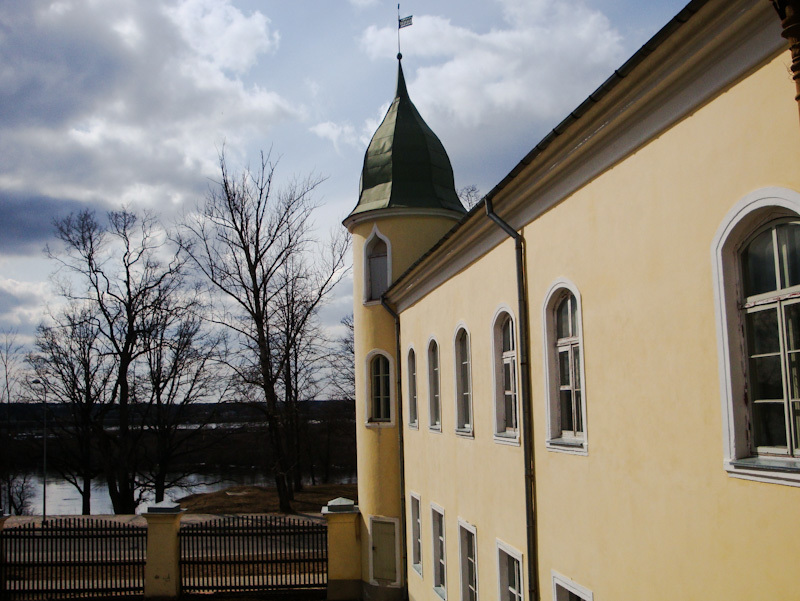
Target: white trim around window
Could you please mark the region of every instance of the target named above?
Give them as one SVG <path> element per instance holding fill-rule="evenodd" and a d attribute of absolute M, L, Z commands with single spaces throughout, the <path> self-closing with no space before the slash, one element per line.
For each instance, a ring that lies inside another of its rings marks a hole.
<path fill-rule="evenodd" d="M 518 358 L 516 350 L 519 346 L 517 320 L 512 310 L 506 305 L 502 305 L 497 308 L 491 322 L 490 338 L 492 342 L 492 371 L 493 425 L 494 441 L 501 444 L 519 445 L 520 441 L 519 412 L 519 371 Z M 506 319 L 510 319 L 512 328 L 511 343 L 512 348 L 507 351 L 503 351 L 503 326 Z"/>
<path fill-rule="evenodd" d="M 390 240 L 386 236 L 381 233 L 376 224 L 375 224 L 370 234 L 365 241 L 363 248 L 363 296 L 362 301 L 364 305 L 373 305 L 380 304 L 380 295 L 375 296 L 371 294 L 372 286 L 372 275 L 370 272 L 370 260 L 369 253 L 370 247 L 374 239 L 378 238 L 385 243 L 386 247 L 385 281 L 384 291 L 391 285 L 392 279 L 391 271 L 392 261 L 392 248 Z"/>
<path fill-rule="evenodd" d="M 588 589 L 580 585 L 567 577 L 560 574 L 554 570 L 551 570 L 553 597 L 553 601 L 570 601 L 570 593 L 575 596 L 579 597 L 583 601 L 593 601 L 593 593 Z"/>
<path fill-rule="evenodd" d="M 431 503 L 431 530 L 432 552 L 432 584 L 435 592 L 443 599 L 447 599 L 447 577 L 446 536 L 445 511 L 441 506 L 435 503 Z"/>
<path fill-rule="evenodd" d="M 419 429 L 419 361 L 418 354 L 413 345 L 409 345 L 406 354 L 406 379 L 408 406 L 408 426 L 412 429 Z"/>
<path fill-rule="evenodd" d="M 568 279 L 562 277 L 553 282 L 546 293 L 542 312 L 544 375 L 546 408 L 546 449 L 553 451 L 583 455 L 588 455 L 588 424 L 586 404 L 586 386 L 582 308 L 581 295 L 576 285 Z M 562 428 L 561 403 L 562 388 L 567 388 L 566 392 L 571 395 L 573 404 L 577 403 L 572 412 L 572 420 L 581 420 L 581 433 L 565 434 Z M 556 310 L 564 299 L 571 295 L 574 300 L 574 307 L 570 307 L 572 322 L 569 334 L 560 340 L 557 330 L 557 319 Z M 560 360 L 562 355 L 568 357 L 567 366 L 569 383 L 566 387 L 561 385 L 562 378 Z M 579 383 L 577 391 L 579 401 L 575 397 L 575 382 Z"/>
<path fill-rule="evenodd" d="M 395 425 L 396 416 L 395 403 L 395 370 L 393 358 L 388 352 L 381 349 L 373 349 L 367 354 L 365 362 L 365 389 L 366 393 L 365 397 L 365 425 L 370 428 L 391 427 Z M 378 356 L 383 356 L 388 360 L 389 374 L 389 408 L 390 414 L 388 420 L 382 418 L 379 420 L 374 418 L 373 402 L 374 384 L 372 375 L 372 359 Z"/>
<path fill-rule="evenodd" d="M 463 321 L 457 324 L 453 338 L 454 360 L 454 381 L 455 401 L 454 405 L 455 411 L 454 415 L 455 431 L 458 436 L 473 438 L 474 426 L 472 383 L 472 358 L 471 339 L 469 331 Z"/>
<path fill-rule="evenodd" d="M 743 198 L 728 212 L 719 227 L 711 245 L 711 254 L 718 351 L 718 364 L 721 398 L 724 467 L 731 476 L 750 480 L 795 486 L 800 486 L 800 459 L 786 458 L 758 455 L 754 452 L 746 390 L 747 359 L 745 355 L 741 304 L 742 284 L 740 253 L 742 245 L 760 228 L 777 219 L 800 219 L 800 193 L 789 189 L 774 187 L 756 190 Z"/>
<path fill-rule="evenodd" d="M 460 517 L 458 521 L 458 532 L 460 579 L 460 601 L 478 601 L 478 567 L 477 544 L 477 532 L 476 527 Z"/>
<path fill-rule="evenodd" d="M 401 558 L 401 543 L 399 534 L 400 518 L 377 516 L 369 516 L 369 548 L 371 551 L 369 554 L 369 575 L 370 583 L 375 586 L 382 585 L 396 588 L 401 586 L 402 582 L 402 574 L 400 562 Z M 396 580 L 387 584 L 385 581 L 381 583 L 374 577 L 374 551 L 376 547 L 376 543 L 373 539 L 374 523 L 391 523 L 394 527 L 395 548 L 394 552 L 395 562 L 395 570 Z"/>
<path fill-rule="evenodd" d="M 503 601 L 523 601 L 525 596 L 523 560 L 523 555 L 518 550 L 499 539 L 496 539 L 497 555 L 498 593 L 498 600 Z"/>

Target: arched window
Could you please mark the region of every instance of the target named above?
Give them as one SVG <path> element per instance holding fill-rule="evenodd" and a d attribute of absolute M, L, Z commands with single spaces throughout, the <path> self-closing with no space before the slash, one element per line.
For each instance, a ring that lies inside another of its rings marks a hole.
<path fill-rule="evenodd" d="M 472 417 L 472 407 L 469 336 L 464 327 L 458 329 L 455 339 L 455 354 L 456 394 L 456 431 L 463 433 L 471 433 L 473 428 Z"/>
<path fill-rule="evenodd" d="M 586 451 L 586 412 L 585 405 L 582 325 L 579 293 L 573 283 L 562 279 L 555 283 L 547 294 L 544 307 L 545 321 L 545 345 L 547 414 L 548 418 L 547 445 L 549 449 L 581 453 Z"/>
<path fill-rule="evenodd" d="M 409 416 L 409 425 L 417 428 L 418 422 L 417 386 L 417 377 L 416 358 L 414 349 L 410 349 L 408 355 L 407 367 L 408 379 Z"/>
<path fill-rule="evenodd" d="M 381 354 L 377 354 L 372 359 L 370 363 L 370 380 L 371 384 L 370 393 L 371 410 L 370 421 L 377 422 L 387 422 L 391 420 L 391 405 L 390 390 L 391 382 L 389 361 L 387 357 Z"/>
<path fill-rule="evenodd" d="M 775 483 L 800 484 L 800 304 L 800 193 L 782 188 L 768 188 L 753 192 L 737 203 L 723 219 L 712 244 L 712 272 L 715 291 L 725 460 L 725 468 L 732 476 Z"/>
<path fill-rule="evenodd" d="M 441 412 L 440 389 L 440 377 L 439 354 L 438 345 L 434 339 L 429 343 L 428 352 L 429 401 L 429 428 L 437 430 L 441 430 Z"/>
<path fill-rule="evenodd" d="M 365 300 L 370 301 L 379 300 L 384 292 L 388 289 L 389 283 L 389 273 L 388 248 L 386 240 L 380 236 L 377 232 L 373 232 L 372 236 L 366 245 L 365 252 Z"/>
<path fill-rule="evenodd" d="M 494 326 L 494 359 L 495 403 L 495 435 L 501 437 L 518 438 L 516 344 L 513 318 L 507 313 L 502 311 L 496 319 Z"/>
<path fill-rule="evenodd" d="M 752 446 L 756 454 L 800 456 L 800 315 L 800 298 L 791 298 L 800 292 L 800 221 L 780 221 L 771 223 L 752 236 L 741 251 L 742 283 L 742 320 L 745 326 L 748 383 L 751 405 Z"/>

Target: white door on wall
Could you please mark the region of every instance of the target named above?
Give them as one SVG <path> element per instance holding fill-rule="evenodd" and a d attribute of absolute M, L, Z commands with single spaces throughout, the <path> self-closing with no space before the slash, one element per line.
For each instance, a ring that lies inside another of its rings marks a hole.
<path fill-rule="evenodd" d="M 373 578 L 378 581 L 389 582 L 395 582 L 397 578 L 396 553 L 396 524 L 390 521 L 374 520 L 372 526 L 372 548 L 373 570 Z"/>

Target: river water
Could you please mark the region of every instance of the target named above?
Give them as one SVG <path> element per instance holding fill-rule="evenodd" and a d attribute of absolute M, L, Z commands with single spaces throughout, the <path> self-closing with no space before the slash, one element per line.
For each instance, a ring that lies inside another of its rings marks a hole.
<path fill-rule="evenodd" d="M 167 498 L 174 500 L 196 493 L 212 492 L 237 485 L 262 485 L 271 486 L 274 481 L 271 476 L 263 473 L 256 469 L 248 470 L 240 467 L 222 474 L 216 473 L 197 473 L 187 477 L 187 487 L 169 489 L 166 494 Z M 47 515 L 80 515 L 82 506 L 81 497 L 76 488 L 54 474 L 50 474 L 47 480 Z M 92 485 L 91 514 L 114 514 L 105 481 L 98 478 Z M 43 484 L 41 474 L 30 474 L 32 496 L 28 512 L 33 515 L 42 515 Z M 150 502 L 146 502 L 139 505 L 137 513 L 144 511 Z"/>

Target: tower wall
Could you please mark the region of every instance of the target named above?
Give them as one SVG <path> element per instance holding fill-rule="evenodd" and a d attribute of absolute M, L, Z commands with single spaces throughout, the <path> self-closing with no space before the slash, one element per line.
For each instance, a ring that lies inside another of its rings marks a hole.
<path fill-rule="evenodd" d="M 356 398 L 356 437 L 358 449 L 358 492 L 362 523 L 362 574 L 367 593 L 364 598 L 393 598 L 402 590 L 404 553 L 402 546 L 402 500 L 398 430 L 408 418 L 404 407 L 402 419 L 398 412 L 400 399 L 397 383 L 398 370 L 404 362 L 402 357 L 397 358 L 394 317 L 377 301 L 365 301 L 365 246 L 376 233 L 387 241 L 391 281 L 395 280 L 454 225 L 455 218 L 420 214 L 381 216 L 379 210 L 349 227 L 353 237 L 355 358 Z M 391 422 L 369 422 L 370 387 L 368 363 L 377 351 L 389 357 L 391 369 Z M 376 517 L 379 522 L 396 524 L 396 539 L 395 552 L 396 578 L 394 582 L 374 577 L 376 556 L 381 541 L 372 536 Z"/>

